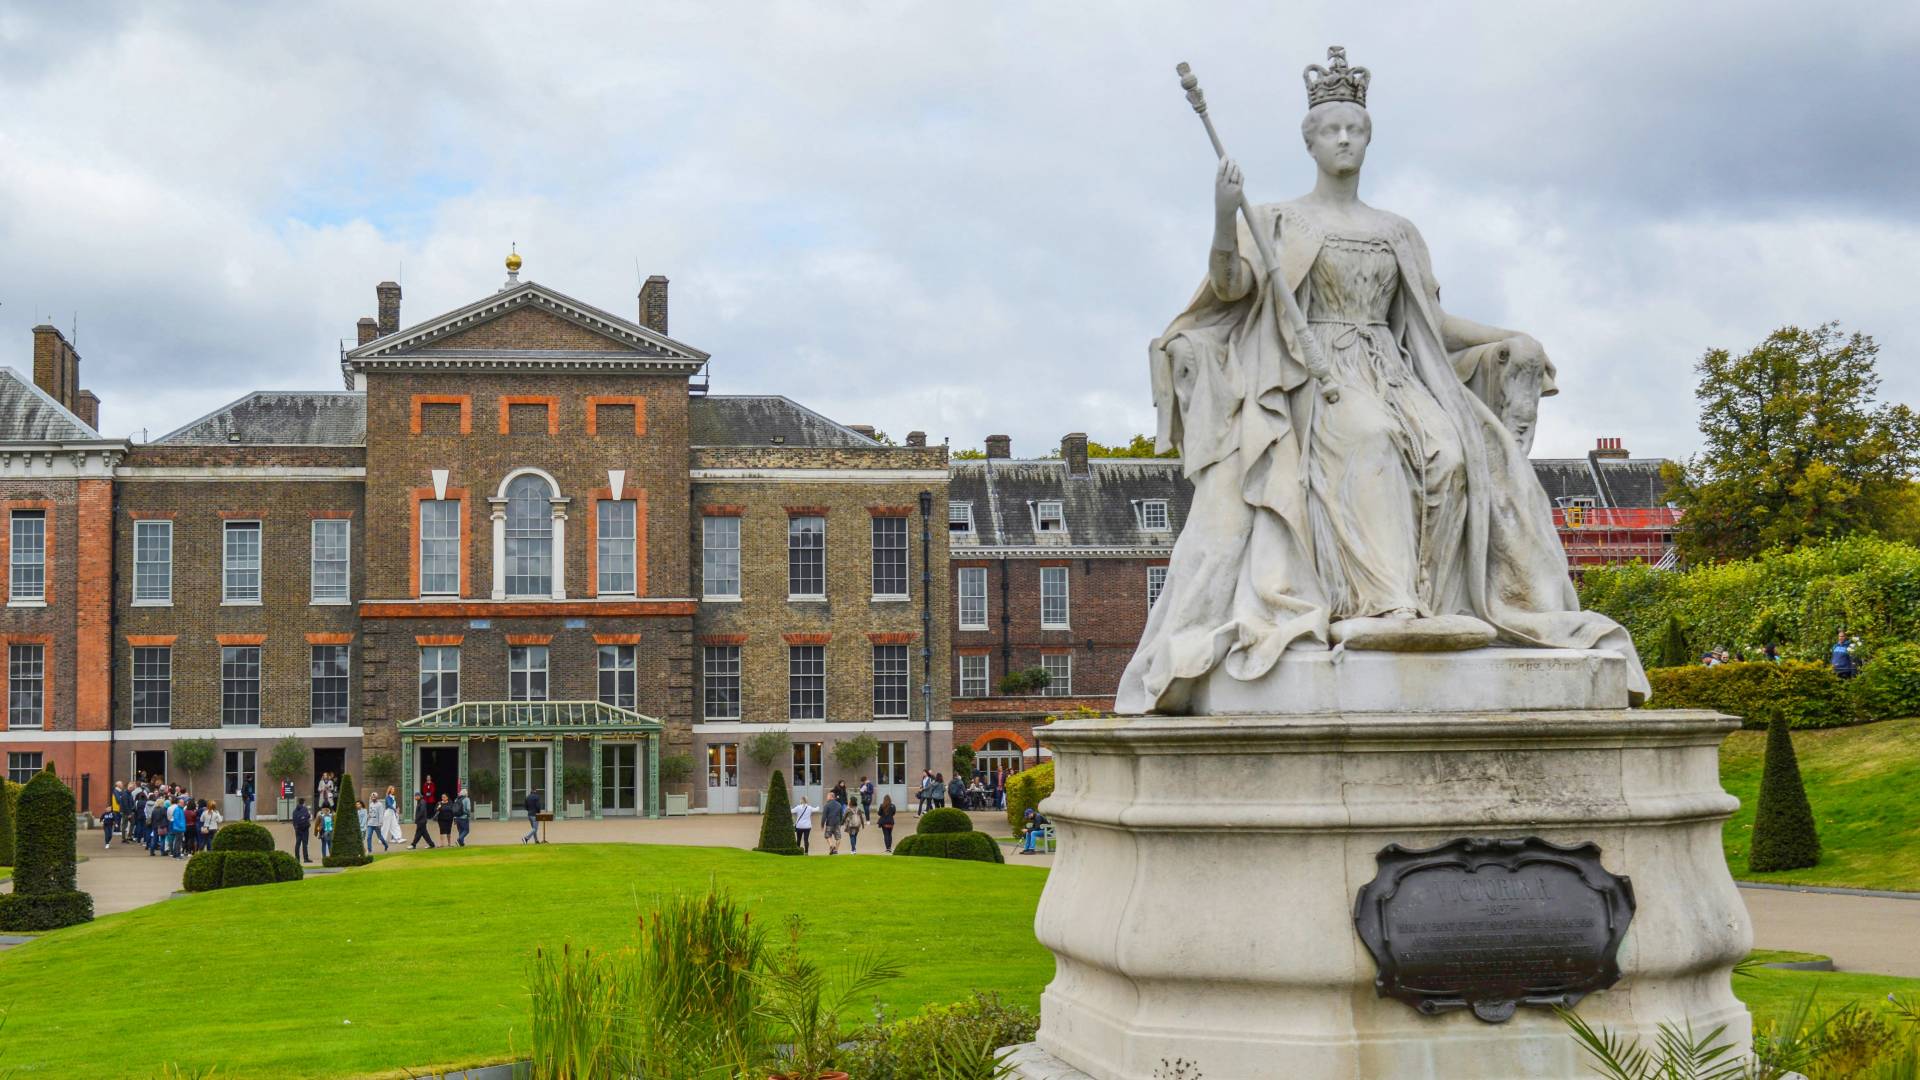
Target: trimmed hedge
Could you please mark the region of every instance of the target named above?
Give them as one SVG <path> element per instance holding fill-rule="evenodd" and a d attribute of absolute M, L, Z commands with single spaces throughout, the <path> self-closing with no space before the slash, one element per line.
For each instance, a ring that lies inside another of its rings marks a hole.
<path fill-rule="evenodd" d="M 325 867 L 351 867 L 365 865 L 372 861 L 372 856 L 364 850 L 364 832 L 358 825 L 357 795 L 351 774 L 342 773 L 340 777 L 335 812 L 335 826 L 330 852 L 321 860 Z"/>
<path fill-rule="evenodd" d="M 961 833 L 918 833 L 901 839 L 895 846 L 893 854 L 897 856 L 939 858 L 1004 863 L 1004 854 L 1000 846 L 993 838 L 982 832 L 973 831 Z"/>
<path fill-rule="evenodd" d="M 203 892 L 219 889 L 226 853 L 204 850 L 194 854 L 189 858 L 183 873 L 182 890 L 188 892 Z"/>
<path fill-rule="evenodd" d="M 762 820 L 759 841 L 753 850 L 778 855 L 803 855 L 795 832 L 786 782 L 783 772 L 777 769 L 772 772 L 763 801 Z"/>
<path fill-rule="evenodd" d="M 36 774 L 20 791 L 15 808 L 15 857 L 12 894 L 0 896 L 0 931 L 47 931 L 92 920 L 93 898 L 76 888 L 76 805 L 73 793 L 50 769 Z"/>
<path fill-rule="evenodd" d="M 243 820 L 225 823 L 215 834 L 211 843 L 211 850 L 218 852 L 250 852 L 267 853 L 275 850 L 275 844 L 268 829 L 257 823 Z"/>
<path fill-rule="evenodd" d="M 275 851 L 269 855 L 274 882 L 301 881 L 304 876 L 304 870 L 289 852 Z"/>
<path fill-rule="evenodd" d="M 1784 717 L 1790 727 L 1803 729 L 1842 726 L 1862 718 L 1847 685 L 1823 664 L 1783 660 L 1651 669 L 1647 672 L 1653 691 L 1648 707 L 1665 709 L 1684 708 L 1711 709 L 1742 718 L 1745 727 L 1758 729 L 1770 726 L 1774 717 Z"/>
<path fill-rule="evenodd" d="M 1816 866 L 1820 857 L 1820 842 L 1787 724 L 1770 724 L 1749 857 L 1749 871 L 1758 873 Z"/>
<path fill-rule="evenodd" d="M 918 820 L 915 831 L 917 835 L 950 834 L 968 833 L 974 831 L 972 821 L 965 811 L 950 807 L 933 810 L 921 816 Z"/>
<path fill-rule="evenodd" d="M 1851 682 L 1851 689 L 1859 712 L 1865 717 L 1879 719 L 1920 716 L 1920 644 L 1898 643 L 1874 651 L 1871 659 Z"/>
<path fill-rule="evenodd" d="M 1019 834 L 1024 824 L 1024 812 L 1029 806 L 1037 809 L 1041 801 L 1053 793 L 1055 785 L 1055 765 L 1050 761 L 1018 773 L 1007 779 L 1005 804 L 1010 833 Z"/>
<path fill-rule="evenodd" d="M 14 822 L 17 801 L 21 785 L 0 777 L 0 866 L 13 866 L 15 856 L 15 833 Z"/>
<path fill-rule="evenodd" d="M 273 852 L 240 851 L 223 852 L 221 889 L 274 883 L 275 879 Z"/>

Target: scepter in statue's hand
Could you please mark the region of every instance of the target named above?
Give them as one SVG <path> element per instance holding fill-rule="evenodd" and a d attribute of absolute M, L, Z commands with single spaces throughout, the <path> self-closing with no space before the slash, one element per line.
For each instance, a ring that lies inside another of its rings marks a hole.
<path fill-rule="evenodd" d="M 1334 383 L 1331 370 L 1283 274 L 1275 241 L 1257 223 L 1239 177 L 1238 167 L 1230 162 L 1208 112 L 1204 96 L 1188 63 L 1181 62 L 1176 68 L 1181 84 L 1194 111 L 1201 119 L 1218 158 L 1222 163 L 1222 182 L 1232 184 L 1238 191 L 1239 211 L 1246 221 L 1268 275 L 1271 291 L 1279 297 L 1285 317 L 1303 354 L 1302 361 L 1317 384 L 1324 399 L 1330 404 L 1339 401 L 1339 391 Z"/>

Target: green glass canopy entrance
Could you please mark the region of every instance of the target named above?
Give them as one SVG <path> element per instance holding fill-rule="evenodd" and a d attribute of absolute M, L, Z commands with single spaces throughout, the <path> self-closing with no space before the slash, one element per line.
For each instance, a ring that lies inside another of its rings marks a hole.
<path fill-rule="evenodd" d="M 541 791 L 546 807 L 560 817 L 579 815 L 597 819 L 614 812 L 659 818 L 662 808 L 659 768 L 663 724 L 657 719 L 597 701 L 514 702 L 464 702 L 400 722 L 402 788 L 409 808 L 423 777 L 451 773 L 457 783 L 471 784 L 474 770 L 497 765 L 494 819 L 508 820 L 521 808 L 528 790 Z M 565 797 L 570 745 L 577 767 L 589 770 L 584 802 L 572 803 Z M 449 781 L 440 779 L 435 788 L 445 791 Z"/>

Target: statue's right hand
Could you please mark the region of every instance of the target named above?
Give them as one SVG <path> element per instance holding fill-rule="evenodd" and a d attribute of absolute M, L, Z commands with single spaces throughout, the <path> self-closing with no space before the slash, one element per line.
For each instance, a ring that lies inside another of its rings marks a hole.
<path fill-rule="evenodd" d="M 1216 175 L 1215 196 L 1215 205 L 1216 215 L 1220 217 L 1230 217 L 1238 210 L 1241 200 L 1243 179 L 1240 167 L 1230 158 L 1222 158 Z"/>

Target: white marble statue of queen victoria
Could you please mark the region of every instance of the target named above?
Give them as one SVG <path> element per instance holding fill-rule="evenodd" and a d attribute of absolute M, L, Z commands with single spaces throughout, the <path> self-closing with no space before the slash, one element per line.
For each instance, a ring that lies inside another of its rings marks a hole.
<path fill-rule="evenodd" d="M 1287 649 L 1456 650 L 1495 644 L 1613 651 L 1625 658 L 1635 701 L 1647 694 L 1647 682 L 1627 632 L 1605 616 L 1580 610 L 1544 493 L 1526 458 L 1538 396 L 1553 393 L 1552 368 L 1534 338 L 1443 311 L 1426 244 L 1412 223 L 1359 200 L 1358 181 L 1372 132 L 1365 102 L 1370 76 L 1334 48 L 1327 68 L 1307 68 L 1308 109 L 1301 131 L 1319 172 L 1313 191 L 1285 204 L 1243 207 L 1240 169 L 1223 156 L 1215 181 L 1215 229 L 1207 276 L 1189 305 L 1149 347 L 1160 447 L 1178 449 L 1194 489 L 1192 508 L 1171 557 L 1167 580 L 1118 691 L 1120 713 L 1184 712 L 1195 681 L 1221 673 L 1246 682 L 1266 676 Z M 1293 295 L 1312 341 L 1304 343 L 1273 285 L 1276 276 Z M 1252 229 L 1265 230 L 1280 271 L 1265 264 Z"/>

